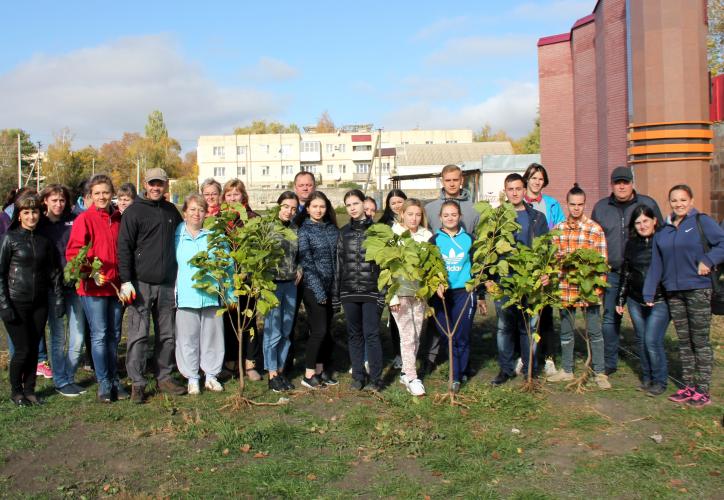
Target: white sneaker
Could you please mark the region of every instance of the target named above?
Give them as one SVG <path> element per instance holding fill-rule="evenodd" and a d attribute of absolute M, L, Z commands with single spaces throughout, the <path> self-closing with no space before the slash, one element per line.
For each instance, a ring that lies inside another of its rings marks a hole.
<path fill-rule="evenodd" d="M 401 355 L 400 357 L 399 355 L 394 358 L 392 365 L 394 369 L 401 369 L 403 365 L 402 364 Z"/>
<path fill-rule="evenodd" d="M 414 396 L 422 396 L 426 394 L 425 389 L 420 379 L 415 379 L 406 384 L 409 393 Z"/>
<path fill-rule="evenodd" d="M 408 385 L 411 381 L 407 376 L 406 374 L 402 373 L 399 378 L 400 383 L 406 386 L 408 386 Z"/>
<path fill-rule="evenodd" d="M 515 370 L 516 375 L 520 376 L 521 374 L 522 376 L 523 365 L 522 358 L 519 357 L 516 363 Z"/>
<path fill-rule="evenodd" d="M 546 376 L 551 376 L 558 372 L 557 371 L 554 361 L 550 358 L 549 358 L 545 360 L 544 372 Z"/>
<path fill-rule="evenodd" d="M 198 379 L 189 379 L 188 384 L 187 391 L 189 395 L 196 395 L 200 394 L 200 390 L 199 381 Z"/>
<path fill-rule="evenodd" d="M 368 375 L 369 373 L 369 362 L 367 361 L 364 362 L 365 371 Z"/>
<path fill-rule="evenodd" d="M 553 374 L 554 375 L 547 376 L 546 380 L 552 382 L 564 382 L 573 381 L 574 377 L 573 373 L 564 371 L 562 368 L 561 370 Z"/>
<path fill-rule="evenodd" d="M 222 384 L 214 377 L 207 376 L 205 382 L 205 389 L 214 392 L 222 392 L 224 389 Z"/>

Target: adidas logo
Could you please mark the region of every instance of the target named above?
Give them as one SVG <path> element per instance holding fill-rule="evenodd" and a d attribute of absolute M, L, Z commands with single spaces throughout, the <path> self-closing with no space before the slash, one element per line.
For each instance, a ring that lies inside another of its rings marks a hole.
<path fill-rule="evenodd" d="M 464 252 L 456 253 L 454 249 L 451 248 L 447 254 L 443 254 L 442 256 L 447 268 L 451 272 L 459 271 L 463 268 L 458 264 L 463 260 L 464 256 Z"/>

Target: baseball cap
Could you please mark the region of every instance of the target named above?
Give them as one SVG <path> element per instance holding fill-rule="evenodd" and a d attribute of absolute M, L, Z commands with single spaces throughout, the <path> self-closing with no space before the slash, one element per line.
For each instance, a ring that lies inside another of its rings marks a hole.
<path fill-rule="evenodd" d="M 621 180 L 632 182 L 633 180 L 633 175 L 631 169 L 628 167 L 623 166 L 619 166 L 614 169 L 611 174 L 611 182 L 614 183 Z"/>
<path fill-rule="evenodd" d="M 165 171 L 161 168 L 153 168 L 145 171 L 145 181 L 150 182 L 155 180 L 159 180 L 164 182 L 168 182 L 168 177 Z"/>

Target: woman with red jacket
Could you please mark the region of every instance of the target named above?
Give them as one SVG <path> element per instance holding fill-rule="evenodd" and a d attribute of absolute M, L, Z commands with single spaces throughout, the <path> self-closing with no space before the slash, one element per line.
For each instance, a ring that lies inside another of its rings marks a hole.
<path fill-rule="evenodd" d="M 100 271 L 80 281 L 78 292 L 90 327 L 91 351 L 98 383 L 98 398 L 100 402 L 110 402 L 114 399 L 126 399 L 128 395 L 121 385 L 117 374 L 117 349 L 121 335 L 122 305 L 117 296 L 117 290 L 121 285 L 118 269 L 117 245 L 121 216 L 119 212 L 113 208 L 111 201 L 114 191 L 111 179 L 103 174 L 96 174 L 89 180 L 89 187 L 93 205 L 80 215 L 74 222 L 66 252 L 67 261 L 74 259 L 84 245 L 90 245 L 87 257 L 90 264 L 97 257 L 102 263 Z"/>

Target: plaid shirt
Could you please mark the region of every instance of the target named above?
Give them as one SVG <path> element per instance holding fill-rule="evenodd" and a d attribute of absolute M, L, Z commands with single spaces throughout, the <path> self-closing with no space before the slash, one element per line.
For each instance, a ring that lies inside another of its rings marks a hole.
<path fill-rule="evenodd" d="M 607 246 L 604 231 L 599 224 L 583 215 L 579 221 L 566 220 L 558 224 L 554 229 L 561 233 L 553 238 L 553 243 L 558 246 L 558 256 L 561 260 L 567 255 L 581 248 L 595 249 L 607 260 Z M 569 284 L 565 277 L 565 272 L 562 272 L 559 287 L 561 291 L 561 300 L 564 307 L 574 307 L 587 306 L 588 304 L 578 300 L 579 292 L 578 286 Z M 600 296 L 604 290 L 598 288 L 596 292 Z"/>

